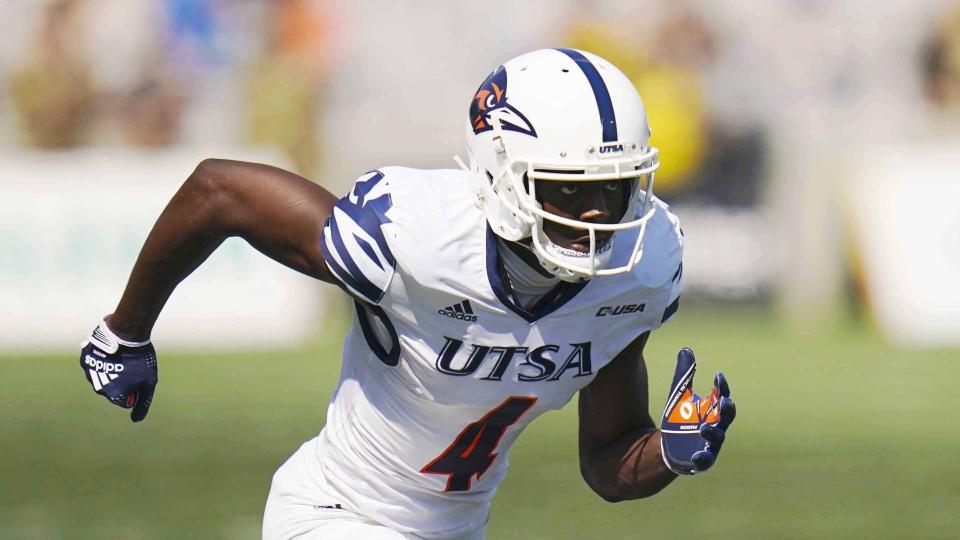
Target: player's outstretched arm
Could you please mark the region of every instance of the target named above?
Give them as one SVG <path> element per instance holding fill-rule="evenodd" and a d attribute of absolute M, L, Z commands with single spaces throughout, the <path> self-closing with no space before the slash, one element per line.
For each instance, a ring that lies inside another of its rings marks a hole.
<path fill-rule="evenodd" d="M 676 474 L 667 468 L 661 456 L 660 435 L 648 411 L 648 387 L 646 367 L 643 358 L 643 349 L 649 336 L 649 331 L 639 337 L 598 373 L 595 379 L 579 393 L 579 447 L 581 472 L 588 485 L 599 495 L 609 502 L 636 499 L 654 495 L 676 478 Z"/>
<path fill-rule="evenodd" d="M 320 249 L 323 226 L 338 198 L 320 186 L 295 174 L 266 165 L 225 160 L 210 159 L 201 162 L 170 201 L 158 219 L 141 250 L 119 303 L 113 314 L 107 316 L 84 343 L 80 361 L 82 369 L 95 391 L 119 406 L 134 408 L 132 419 L 137 422 L 146 415 L 157 379 L 156 356 L 148 339 L 161 310 L 175 287 L 194 270 L 228 237 L 241 237 L 267 256 L 293 269 L 325 281 L 332 281 Z"/>
<path fill-rule="evenodd" d="M 325 281 L 331 280 L 320 250 L 320 241 L 323 225 L 337 199 L 324 188 L 298 175 L 267 165 L 226 160 L 209 159 L 200 163 L 164 209 L 143 246 L 117 308 L 107 319 L 108 326 L 121 338 L 137 341 L 148 339 L 153 326 L 164 304 L 176 286 L 195 269 L 228 237 L 238 236 L 269 257 L 293 269 Z"/>

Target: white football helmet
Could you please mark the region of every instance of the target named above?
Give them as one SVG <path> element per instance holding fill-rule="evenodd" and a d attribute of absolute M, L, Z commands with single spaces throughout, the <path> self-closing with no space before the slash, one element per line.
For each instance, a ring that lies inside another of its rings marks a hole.
<path fill-rule="evenodd" d="M 503 64 L 482 83 L 471 103 L 466 129 L 469 168 L 457 157 L 457 162 L 475 178 L 478 199 L 493 232 L 509 242 L 530 238 L 529 246 L 545 270 L 566 281 L 580 281 L 596 276 L 629 272 L 641 259 L 645 226 L 652 217 L 653 172 L 658 166 L 657 149 L 648 146 L 650 131 L 644 106 L 633 84 L 621 71 L 607 61 L 591 53 L 570 49 L 542 49 L 522 55 Z M 564 218 L 544 211 L 536 196 L 536 180 L 573 181 L 602 181 L 621 180 L 629 183 L 629 204 L 619 223 L 599 224 Z M 598 247 L 597 231 L 622 231 L 635 228 L 639 232 L 631 255 L 623 266 L 608 269 L 613 239 Z M 586 231 L 591 239 L 589 252 L 574 251 L 555 244 L 543 231 L 544 220 Z"/>

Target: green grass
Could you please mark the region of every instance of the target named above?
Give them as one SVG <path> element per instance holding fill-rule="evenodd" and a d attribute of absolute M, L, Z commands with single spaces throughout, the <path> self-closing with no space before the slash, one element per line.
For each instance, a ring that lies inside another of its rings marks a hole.
<path fill-rule="evenodd" d="M 651 500 L 607 504 L 591 493 L 578 477 L 575 404 L 537 420 L 511 450 L 511 471 L 494 501 L 489 533 L 490 539 L 723 538 L 955 538 L 960 512 L 960 435 L 954 386 L 960 375 L 957 351 L 901 350 L 882 344 L 868 331 L 850 323 L 829 334 L 806 335 L 786 330 L 762 314 L 690 309 L 653 336 L 648 347 L 652 408 L 658 409 L 666 393 L 677 347 L 693 345 L 700 361 L 701 391 L 709 385 L 709 374 L 721 368 L 729 377 L 739 414 L 715 469 L 704 475 L 680 479 Z M 257 538 L 263 504 L 273 470 L 302 442 L 318 432 L 339 367 L 339 331 L 307 350 L 249 354 L 176 355 L 160 353 L 161 383 L 151 415 L 141 425 L 130 424 L 125 412 L 92 395 L 76 364 L 76 354 L 0 358 L 0 538 Z"/>

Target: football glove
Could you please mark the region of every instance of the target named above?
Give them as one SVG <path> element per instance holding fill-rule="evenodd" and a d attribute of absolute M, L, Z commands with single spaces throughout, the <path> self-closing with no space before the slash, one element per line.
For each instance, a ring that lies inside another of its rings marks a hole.
<path fill-rule="evenodd" d="M 81 345 L 80 365 L 88 381 L 96 393 L 102 395 L 114 404 L 124 408 L 132 408 L 131 419 L 134 423 L 144 419 L 149 409 L 158 380 L 157 360 L 154 348 L 149 341 L 139 342 L 131 342 L 120 339 L 102 321 L 92 333 Z"/>
<path fill-rule="evenodd" d="M 736 412 L 725 376 L 721 373 L 715 375 L 713 391 L 704 399 L 696 395 L 692 389 L 696 365 L 693 351 L 685 347 L 679 353 L 671 390 L 664 409 L 661 424 L 661 450 L 666 466 L 676 473 L 691 475 L 708 469 L 713 465 L 724 441 L 726 431 L 734 419 Z"/>

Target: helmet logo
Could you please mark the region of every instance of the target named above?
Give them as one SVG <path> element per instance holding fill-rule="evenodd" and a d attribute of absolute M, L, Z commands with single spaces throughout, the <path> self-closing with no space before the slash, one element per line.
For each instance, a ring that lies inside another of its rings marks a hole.
<path fill-rule="evenodd" d="M 490 121 L 495 118 L 499 123 L 500 129 L 518 132 L 537 138 L 536 130 L 525 116 L 507 101 L 507 73 L 504 67 L 500 65 L 481 85 L 475 94 L 471 103 L 469 114 L 474 133 L 477 134 L 494 129 Z"/>

